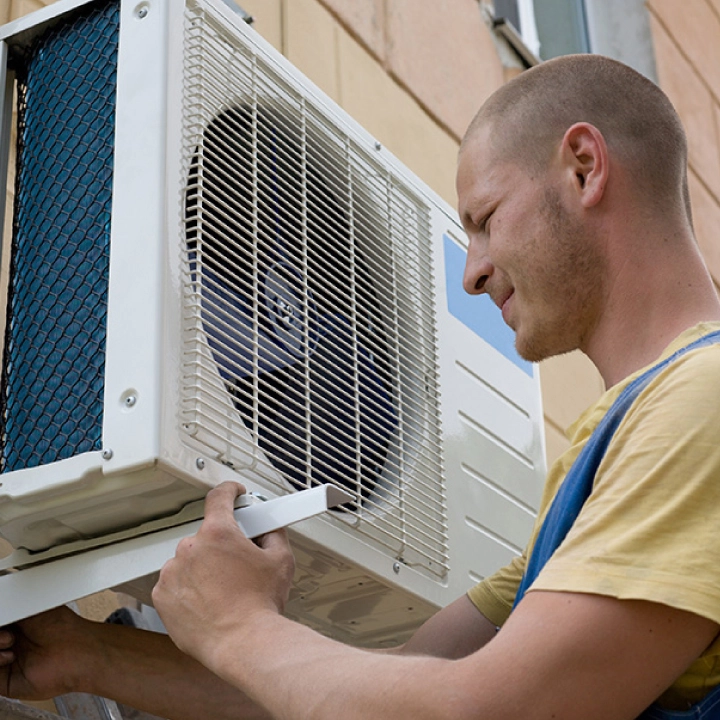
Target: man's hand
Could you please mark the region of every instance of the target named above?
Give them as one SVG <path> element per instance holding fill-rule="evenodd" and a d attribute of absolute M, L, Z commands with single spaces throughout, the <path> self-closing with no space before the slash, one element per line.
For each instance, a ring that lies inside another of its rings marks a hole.
<path fill-rule="evenodd" d="M 66 607 L 61 607 L 0 630 L 0 694 L 17 699 L 30 700 L 47 699 L 73 690 L 74 656 L 86 637 L 85 626 L 89 624 Z"/>
<path fill-rule="evenodd" d="M 230 634 L 237 639 L 245 623 L 251 623 L 258 613 L 281 613 L 287 600 L 294 572 L 294 560 L 284 531 L 271 533 L 253 542 L 245 537 L 235 521 L 233 510 L 235 498 L 244 492 L 244 487 L 235 483 L 223 483 L 208 493 L 205 505 L 205 518 L 197 534 L 180 542 L 175 557 L 165 564 L 153 593 L 153 601 L 172 639 L 180 649 L 196 658 L 212 669 L 212 654 Z"/>

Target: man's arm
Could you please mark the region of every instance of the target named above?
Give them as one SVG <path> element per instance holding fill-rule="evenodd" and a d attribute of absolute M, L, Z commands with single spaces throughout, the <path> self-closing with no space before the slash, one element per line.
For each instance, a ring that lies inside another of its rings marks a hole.
<path fill-rule="evenodd" d="M 229 683 L 244 690 L 275 717 L 360 720 L 366 718 L 460 718 L 588 720 L 632 720 L 670 685 L 716 636 L 719 626 L 703 617 L 659 604 L 642 601 L 623 601 L 590 594 L 529 592 L 498 635 L 481 649 L 460 660 L 370 653 L 342 645 L 278 615 L 287 595 L 291 565 L 289 549 L 283 534 L 268 535 L 259 547 L 242 536 L 232 518 L 232 502 L 236 490 L 226 484 L 210 492 L 206 504 L 206 519 L 196 537 L 182 542 L 176 558 L 167 563 L 153 597 L 174 641 Z"/>
<path fill-rule="evenodd" d="M 277 616 L 265 613 L 204 657 L 230 682 L 241 685 L 277 718 L 297 718 L 361 720 L 375 718 L 440 720 L 444 718 L 510 720 L 579 720 L 633 720 L 704 650 L 718 630 L 712 622 L 663 606 L 641 601 L 619 601 L 600 596 L 531 592 L 494 641 L 468 658 L 454 661 L 423 657 L 386 657 L 347 648 Z"/>
<path fill-rule="evenodd" d="M 70 692 L 86 692 L 106 697 L 171 720 L 195 720 L 208 717 L 214 720 L 257 720 L 268 717 L 267 713 L 236 688 L 226 683 L 190 657 L 180 652 L 166 635 L 118 625 L 85 621 L 66 608 L 59 608 L 0 631 L 0 694 L 24 700 L 46 699 Z"/>
<path fill-rule="evenodd" d="M 392 651 L 392 654 L 417 655 L 426 655 L 440 658 L 457 659 L 468 656 L 482 647 L 496 636 L 497 629 L 473 604 L 467 596 L 463 595 L 427 620 L 402 647 Z"/>

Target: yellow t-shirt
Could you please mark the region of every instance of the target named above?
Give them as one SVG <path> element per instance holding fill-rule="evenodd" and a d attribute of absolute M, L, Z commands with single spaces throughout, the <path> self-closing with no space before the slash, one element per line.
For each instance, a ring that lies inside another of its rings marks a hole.
<path fill-rule="evenodd" d="M 643 599 L 690 611 L 720 623 L 720 344 L 713 345 L 688 352 L 660 372 L 640 394 L 619 425 L 596 474 L 593 491 L 563 543 L 548 562 L 530 589 L 594 593 L 624 599 Z M 508 618 L 527 558 L 548 508 L 567 472 L 591 434 L 618 395 L 644 368 L 607 391 L 568 431 L 572 447 L 550 468 L 538 518 L 525 554 L 468 592 L 470 599 L 487 618 L 499 626 Z M 720 638 L 659 698 L 662 705 L 681 710 L 702 698 L 714 686 L 720 684 Z M 693 340 L 720 328 L 720 322 L 703 323 L 682 333 L 662 354 L 663 359 Z"/>

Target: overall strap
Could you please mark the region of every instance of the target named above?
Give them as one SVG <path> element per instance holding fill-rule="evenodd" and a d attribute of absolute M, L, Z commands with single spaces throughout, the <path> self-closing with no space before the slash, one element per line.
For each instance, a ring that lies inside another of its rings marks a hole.
<path fill-rule="evenodd" d="M 551 556 L 564 539 L 579 514 L 593 487 L 595 475 L 612 437 L 627 411 L 641 392 L 663 369 L 688 352 L 720 341 L 720 331 L 714 331 L 692 342 L 649 369 L 625 387 L 598 425 L 566 475 L 555 497 L 539 532 L 516 596 L 513 610 L 517 605 Z"/>

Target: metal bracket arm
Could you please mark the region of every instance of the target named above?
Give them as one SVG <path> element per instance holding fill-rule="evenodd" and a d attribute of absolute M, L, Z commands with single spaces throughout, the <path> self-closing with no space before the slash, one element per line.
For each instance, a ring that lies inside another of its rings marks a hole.
<path fill-rule="evenodd" d="M 131 583 L 159 571 L 166 561 L 172 557 L 181 538 L 197 533 L 202 519 L 186 523 L 52 560 L 41 564 L 26 566 L 0 576 L 0 627 L 99 591 Z M 317 515 L 332 507 L 352 500 L 352 495 L 334 486 L 323 485 L 288 495 L 238 508 L 234 512 L 238 524 L 248 538 L 253 538 Z"/>

